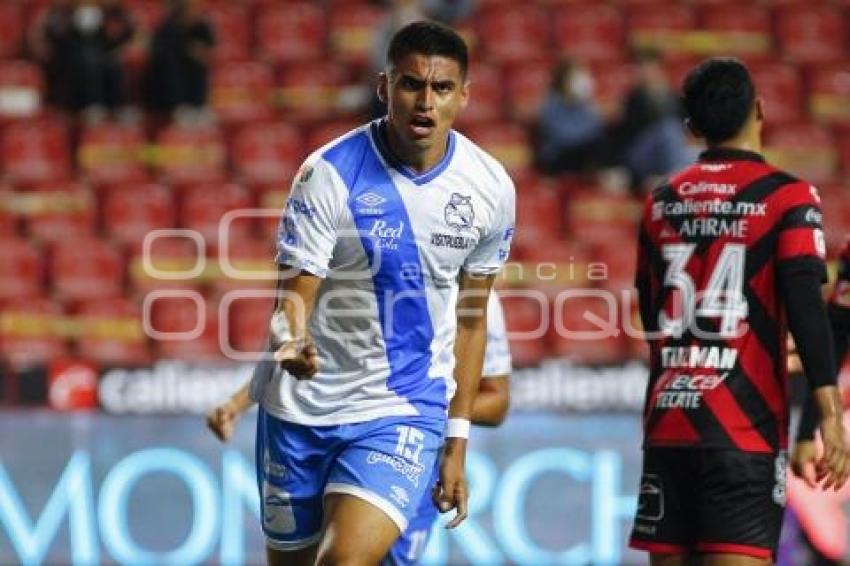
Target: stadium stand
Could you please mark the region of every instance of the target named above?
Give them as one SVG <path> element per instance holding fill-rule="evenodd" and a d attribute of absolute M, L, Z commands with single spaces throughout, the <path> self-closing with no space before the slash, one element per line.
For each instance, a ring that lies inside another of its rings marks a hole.
<path fill-rule="evenodd" d="M 218 257 L 225 252 L 231 265 L 252 272 L 269 268 L 277 222 L 274 215 L 234 223 L 225 249 L 217 244 L 219 219 L 225 212 L 239 208 L 281 209 L 291 180 L 305 154 L 366 119 L 347 102 L 351 89 L 363 89 L 372 36 L 384 23 L 385 9 L 367 0 L 330 1 L 325 8 L 308 1 L 209 0 L 208 15 L 218 38 L 211 63 L 210 103 L 215 123 L 203 125 L 172 122 L 153 116 L 86 124 L 45 106 L 45 82 L 41 66 L 27 58 L 26 31 L 42 14 L 46 1 L 0 1 L 0 320 L 0 363 L 17 369 L 72 353 L 105 365 L 140 365 L 160 357 L 220 361 L 218 307 L 225 294 L 236 289 L 266 289 L 270 282 L 259 277 L 238 281 L 224 273 Z M 509 295 L 514 289 L 533 289 L 550 298 L 559 290 L 587 286 L 622 291 L 630 287 L 635 223 L 640 205 L 635 197 L 605 192 L 593 178 L 545 178 L 533 168 L 534 123 L 555 62 L 565 54 L 587 64 L 594 78 L 594 98 L 606 118 L 616 117 L 622 97 L 633 81 L 631 47 L 648 46 L 662 50 L 674 83 L 703 55 L 730 53 L 747 60 L 765 102 L 768 120 L 767 155 L 779 165 L 818 184 L 823 195 L 828 247 L 834 253 L 850 228 L 850 3 L 830 1 L 765 1 L 746 5 L 718 1 L 656 2 L 579 0 L 575 2 L 479 2 L 474 14 L 458 25 L 473 47 L 472 99 L 459 127 L 502 161 L 517 180 L 518 228 L 513 259 L 528 267 L 542 261 L 552 263 L 551 275 L 532 268 L 506 273 L 501 281 L 509 329 L 518 333 L 534 330 L 545 316 L 588 331 L 586 319 L 550 309 L 543 314 L 532 299 Z M 513 341 L 516 364 L 532 364 L 552 354 L 587 363 L 611 363 L 645 355 L 640 340 L 621 336 L 581 344 L 551 332 L 541 339 Z M 224 333 L 236 350 L 251 350 L 262 342 L 267 300 L 236 301 Z M 159 0 L 126 0 L 138 32 L 124 59 L 133 79 L 144 68 L 147 40 L 164 12 Z M 147 291 L 183 289 L 202 293 L 202 304 L 183 297 L 165 297 L 152 304 L 152 324 L 161 332 L 184 332 L 205 316 L 198 340 L 150 340 L 139 330 Z M 146 269 L 142 254 L 151 229 L 193 230 L 152 240 L 152 264 L 163 272 L 157 276 Z M 586 271 L 592 261 L 608 265 L 608 281 L 594 281 Z M 602 316 L 599 304 L 587 302 L 588 310 Z"/>

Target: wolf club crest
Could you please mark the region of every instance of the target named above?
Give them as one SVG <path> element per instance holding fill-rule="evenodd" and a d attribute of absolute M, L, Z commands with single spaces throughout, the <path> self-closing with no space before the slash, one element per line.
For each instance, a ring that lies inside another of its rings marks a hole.
<path fill-rule="evenodd" d="M 471 196 L 464 196 L 458 193 L 452 193 L 449 201 L 444 210 L 446 223 L 457 231 L 461 231 L 472 227 L 475 214 L 471 202 Z"/>

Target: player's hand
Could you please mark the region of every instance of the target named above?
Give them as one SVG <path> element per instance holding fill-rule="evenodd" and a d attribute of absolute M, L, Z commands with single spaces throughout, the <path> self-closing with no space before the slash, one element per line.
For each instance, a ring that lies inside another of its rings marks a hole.
<path fill-rule="evenodd" d="M 456 516 L 445 526 L 450 529 L 457 527 L 468 517 L 468 489 L 465 477 L 465 469 L 466 439 L 452 437 L 447 439 L 442 453 L 440 465 L 440 478 L 434 489 L 432 496 L 435 504 L 441 513 L 445 513 L 456 508 Z"/>
<path fill-rule="evenodd" d="M 280 363 L 281 368 L 285 370 L 290 374 L 297 379 L 310 379 L 316 374 L 319 368 L 317 349 L 313 343 L 306 339 L 297 339 L 284 342 L 274 351 L 274 359 Z"/>
<path fill-rule="evenodd" d="M 843 424 L 842 415 L 830 417 L 821 420 L 820 431 L 824 449 L 822 455 L 816 464 L 816 480 L 819 482 L 824 480 L 823 489 L 833 488 L 837 491 L 845 484 L 850 474 L 850 445 Z"/>
<path fill-rule="evenodd" d="M 236 422 L 241 414 L 234 408 L 233 404 L 229 402 L 218 406 L 213 409 L 207 414 L 206 421 L 208 428 L 223 442 L 227 442 L 232 436 L 234 432 Z"/>
<path fill-rule="evenodd" d="M 802 371 L 802 365 L 796 346 L 795 342 L 790 334 L 787 336 L 787 356 L 786 361 L 787 371 L 790 373 L 797 373 Z"/>
<path fill-rule="evenodd" d="M 809 487 L 813 488 L 817 487 L 816 464 L 818 459 L 817 448 L 817 443 L 813 440 L 797 441 L 791 456 L 791 469 L 794 475 L 803 480 Z"/>

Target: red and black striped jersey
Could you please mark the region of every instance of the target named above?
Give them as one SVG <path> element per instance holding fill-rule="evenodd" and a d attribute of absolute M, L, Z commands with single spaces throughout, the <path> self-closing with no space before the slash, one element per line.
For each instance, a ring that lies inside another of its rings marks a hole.
<path fill-rule="evenodd" d="M 825 281 L 825 245 L 817 189 L 769 165 L 756 153 L 727 149 L 713 149 L 702 153 L 698 162 L 678 174 L 648 197 L 641 223 L 636 281 L 642 318 L 650 348 L 650 373 L 644 415 L 645 446 L 679 446 L 744 450 L 748 452 L 771 452 L 787 447 L 788 395 L 785 364 L 787 328 L 783 300 L 776 281 L 794 269 L 813 270 Z"/>

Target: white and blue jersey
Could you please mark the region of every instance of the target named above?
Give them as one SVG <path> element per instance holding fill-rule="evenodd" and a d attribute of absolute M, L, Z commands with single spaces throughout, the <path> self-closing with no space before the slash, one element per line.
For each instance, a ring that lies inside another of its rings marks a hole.
<path fill-rule="evenodd" d="M 408 522 L 407 527 L 394 544 L 381 566 L 403 566 L 417 563 L 422 556 L 439 513 L 431 498 L 431 490 L 439 479 L 439 467 L 435 465 L 429 483 L 429 488 L 421 499 L 415 514 Z M 502 307 L 495 292 L 490 295 L 487 316 L 487 339 L 482 379 L 495 378 L 510 375 L 512 371 L 512 365 Z"/>
<path fill-rule="evenodd" d="M 368 421 L 378 418 L 420 415 L 442 419 L 455 389 L 453 351 L 456 320 L 455 308 L 460 271 L 483 275 L 496 274 L 506 261 L 513 233 L 515 200 L 513 183 L 499 163 L 458 132 L 450 132 L 446 155 L 438 165 L 420 176 L 398 162 L 386 146 L 383 120 L 379 120 L 354 130 L 318 150 L 305 161 L 293 186 L 281 220 L 278 242 L 278 263 L 301 269 L 323 278 L 308 327 L 319 353 L 319 373 L 310 380 L 297 380 L 281 371 L 272 372 L 265 383 L 252 389 L 268 414 L 285 421 L 314 426 L 335 425 Z"/>

